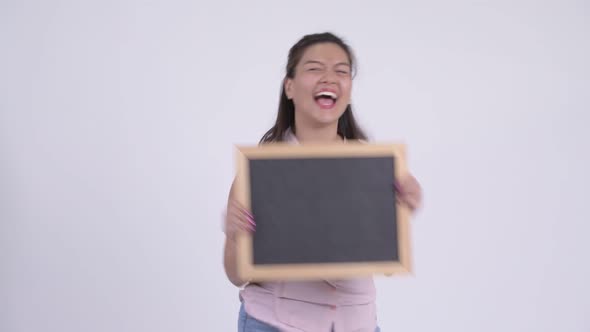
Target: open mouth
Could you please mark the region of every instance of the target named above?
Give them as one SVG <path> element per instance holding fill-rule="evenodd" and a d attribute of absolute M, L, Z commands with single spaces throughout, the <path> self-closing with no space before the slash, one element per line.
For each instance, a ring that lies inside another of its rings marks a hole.
<path fill-rule="evenodd" d="M 313 97 L 318 105 L 322 108 L 327 109 L 332 108 L 335 104 L 338 98 L 338 96 L 333 92 L 327 91 L 323 91 L 318 93 Z"/>

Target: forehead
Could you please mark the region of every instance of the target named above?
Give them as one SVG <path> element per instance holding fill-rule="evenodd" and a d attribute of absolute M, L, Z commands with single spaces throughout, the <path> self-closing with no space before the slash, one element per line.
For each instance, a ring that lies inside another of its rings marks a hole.
<path fill-rule="evenodd" d="M 329 64 L 345 63 L 350 64 L 350 62 L 346 52 L 339 46 L 333 43 L 321 43 L 310 46 L 306 49 L 301 59 L 300 63 L 304 63 L 307 61 L 319 61 L 324 63 Z"/>

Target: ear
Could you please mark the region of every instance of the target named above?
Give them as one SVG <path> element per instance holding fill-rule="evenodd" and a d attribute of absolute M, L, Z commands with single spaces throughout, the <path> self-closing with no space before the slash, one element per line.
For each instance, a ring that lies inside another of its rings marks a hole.
<path fill-rule="evenodd" d="M 292 79 L 288 78 L 285 78 L 284 83 L 285 94 L 290 101 L 293 97 L 293 83 Z"/>

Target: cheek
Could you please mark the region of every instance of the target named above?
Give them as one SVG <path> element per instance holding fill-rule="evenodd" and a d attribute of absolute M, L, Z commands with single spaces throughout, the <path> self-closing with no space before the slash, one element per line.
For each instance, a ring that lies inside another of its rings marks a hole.
<path fill-rule="evenodd" d="M 351 100 L 350 91 L 347 91 L 347 92 L 343 94 L 341 100 L 342 98 L 342 101 L 348 104 Z"/>
<path fill-rule="evenodd" d="M 342 94 L 341 96 L 341 100 L 348 104 L 349 102 L 350 104 L 351 94 L 351 85 L 349 84 L 347 85 L 341 85 L 341 90 Z"/>
<path fill-rule="evenodd" d="M 312 85 L 308 84 L 307 85 L 305 81 L 300 81 L 295 87 L 295 95 L 294 93 L 295 98 L 293 98 L 301 103 L 309 103 L 311 99 L 309 98 L 313 95 L 313 90 Z"/>

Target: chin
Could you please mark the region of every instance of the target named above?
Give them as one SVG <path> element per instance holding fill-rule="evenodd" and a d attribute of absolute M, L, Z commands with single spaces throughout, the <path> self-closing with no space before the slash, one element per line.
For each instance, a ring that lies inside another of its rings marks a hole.
<path fill-rule="evenodd" d="M 314 121 L 318 126 L 323 126 L 321 127 L 332 125 L 337 123 L 339 119 L 339 117 L 334 117 L 326 118 L 328 117 L 323 117 L 321 118 L 315 118 Z"/>
<path fill-rule="evenodd" d="M 314 113 L 314 118 L 316 121 L 326 125 L 327 124 L 331 124 L 338 121 L 339 119 L 343 114 L 345 110 L 331 109 L 328 110 L 324 109 L 320 109 L 315 112 Z"/>
<path fill-rule="evenodd" d="M 328 109 L 322 108 L 317 105 L 309 105 L 308 107 L 303 109 L 300 114 L 303 120 L 309 124 L 314 126 L 323 127 L 337 123 L 339 119 L 347 108 L 340 105 L 336 105 L 335 107 Z"/>

